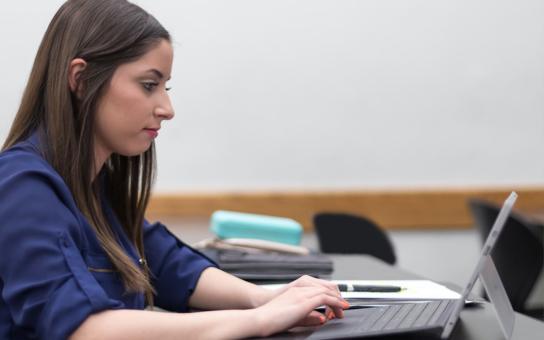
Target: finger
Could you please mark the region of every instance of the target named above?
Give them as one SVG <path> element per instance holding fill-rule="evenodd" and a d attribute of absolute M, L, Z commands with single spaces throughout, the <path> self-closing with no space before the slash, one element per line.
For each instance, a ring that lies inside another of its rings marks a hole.
<path fill-rule="evenodd" d="M 299 301 L 299 303 L 308 303 L 305 307 L 311 310 L 321 305 L 326 305 L 325 317 L 329 320 L 335 317 L 341 318 L 343 315 L 342 309 L 349 308 L 348 302 L 337 296 L 325 287 L 320 286 L 318 287 L 292 287 L 284 294 L 291 294 L 290 299 L 293 301 Z M 331 303 L 323 303 L 315 306 L 313 300 L 318 301 L 334 301 Z"/>
<path fill-rule="evenodd" d="M 325 313 L 324 313 L 327 320 L 331 320 L 335 318 L 335 312 L 333 312 L 332 308 L 328 306 L 326 306 L 325 311 Z"/>
<path fill-rule="evenodd" d="M 297 326 L 301 326 L 305 327 L 310 326 L 318 326 L 323 324 L 327 321 L 324 315 L 316 311 L 312 311 L 310 314 L 301 320 L 297 323 Z"/>
<path fill-rule="evenodd" d="M 325 311 L 325 315 L 327 319 L 327 320 L 331 320 L 335 318 L 343 318 L 344 316 L 344 310 L 342 306 L 342 308 L 326 306 Z"/>
<path fill-rule="evenodd" d="M 331 307 L 331 313 L 335 316 L 333 317 L 339 318 L 343 318 L 344 316 L 344 312 L 343 308 Z"/>
<path fill-rule="evenodd" d="M 336 296 L 330 293 L 330 291 L 324 291 L 318 288 L 318 289 L 312 291 L 307 293 L 305 299 L 311 299 L 317 297 L 321 295 L 326 296 L 333 299 L 331 300 L 336 302 L 332 305 L 326 305 L 325 308 L 324 314 L 328 321 L 334 318 L 343 318 L 344 314 L 343 309 L 349 308 L 349 303 L 343 299 Z"/>
<path fill-rule="evenodd" d="M 314 309 L 319 306 L 325 305 L 331 309 L 337 308 L 338 309 L 344 309 L 350 306 L 344 301 L 334 296 L 329 295 L 325 294 L 319 294 L 311 297 L 308 297 L 304 303 L 306 305 L 303 307 Z M 338 314 L 340 315 L 340 311 Z"/>
<path fill-rule="evenodd" d="M 343 298 L 337 284 L 330 281 L 319 279 L 306 275 L 304 275 L 291 283 L 291 287 L 319 287 L 327 289 L 332 294 L 329 294 L 337 297 L 343 300 Z M 344 313 L 338 310 L 334 312 L 335 317 L 340 317 Z M 344 300 L 347 303 L 348 302 Z"/>
<path fill-rule="evenodd" d="M 322 286 L 315 286 L 311 287 L 307 287 L 308 291 L 307 290 L 307 295 L 308 297 L 319 294 L 324 294 L 335 298 L 341 301 L 345 304 L 347 309 L 349 307 L 349 303 L 340 295 L 336 292 L 332 290 Z"/>

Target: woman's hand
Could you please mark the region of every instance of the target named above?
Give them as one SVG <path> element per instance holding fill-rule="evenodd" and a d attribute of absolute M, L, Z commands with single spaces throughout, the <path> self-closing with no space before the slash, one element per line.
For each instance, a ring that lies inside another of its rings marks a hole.
<path fill-rule="evenodd" d="M 307 275 L 305 275 L 292 282 L 288 284 L 277 290 L 271 291 L 275 293 L 271 294 L 267 301 L 271 300 L 275 297 L 280 295 L 289 289 L 293 287 L 321 287 L 327 289 L 331 294 L 336 296 L 342 300 L 341 294 L 336 284 L 332 282 L 320 279 L 315 278 Z M 326 318 L 329 320 L 335 317 L 342 318 L 343 316 L 343 309 L 333 308 L 327 306 L 325 313 Z"/>
<path fill-rule="evenodd" d="M 261 336 L 267 336 L 278 332 L 287 330 L 295 326 L 316 326 L 325 323 L 327 319 L 324 315 L 314 310 L 316 308 L 320 306 L 327 306 L 329 313 L 333 313 L 338 317 L 343 317 L 343 309 L 348 308 L 349 304 L 341 297 L 337 289 L 335 290 L 330 286 L 310 281 L 305 278 L 298 282 L 294 282 L 281 289 L 275 297 L 267 303 L 255 309 L 256 321 L 259 329 L 262 330 Z"/>

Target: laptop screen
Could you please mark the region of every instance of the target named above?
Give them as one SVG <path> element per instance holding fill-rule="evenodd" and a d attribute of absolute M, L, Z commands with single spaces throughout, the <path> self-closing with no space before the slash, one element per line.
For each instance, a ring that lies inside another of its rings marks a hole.
<path fill-rule="evenodd" d="M 468 295 L 472 290 L 483 268 L 485 262 L 487 258 L 491 253 L 502 230 L 506 222 L 514 204 L 517 198 L 517 194 L 513 191 L 506 200 L 503 205 L 483 246 L 480 257 L 467 285 L 466 286 L 461 297 L 457 302 L 450 316 L 441 336 L 443 339 L 448 338 L 454 327 Z"/>

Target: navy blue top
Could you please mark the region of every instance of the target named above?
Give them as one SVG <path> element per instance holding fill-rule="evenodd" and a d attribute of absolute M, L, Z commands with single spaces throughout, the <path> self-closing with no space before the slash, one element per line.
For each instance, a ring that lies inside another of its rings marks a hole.
<path fill-rule="evenodd" d="M 69 189 L 61 177 L 40 154 L 37 138 L 33 136 L 0 154 L 0 339 L 66 339 L 90 314 L 107 309 L 145 309 L 144 297 L 142 293 L 125 294 L 122 280 L 103 250 L 93 230 L 78 208 Z M 186 311 L 188 301 L 203 270 L 215 264 L 179 240 L 160 223 L 150 224 L 146 221 L 144 225 L 145 256 L 152 275 L 152 283 L 156 291 L 155 304 L 164 309 L 180 312 Z M 105 216 L 127 255 L 138 264 L 138 257 L 136 249 L 129 240 L 111 209 L 105 207 Z"/>

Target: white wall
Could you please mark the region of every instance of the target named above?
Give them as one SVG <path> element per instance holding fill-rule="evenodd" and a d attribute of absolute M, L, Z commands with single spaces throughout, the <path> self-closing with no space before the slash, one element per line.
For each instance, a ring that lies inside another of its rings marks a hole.
<path fill-rule="evenodd" d="M 158 140 L 159 161 L 158 192 L 187 190 L 345 188 L 475 185 L 544 185 L 544 0 L 352 0 L 225 0 L 203 1 L 139 0 L 139 4 L 154 14 L 174 36 L 176 53 L 171 96 L 178 115 L 165 125 Z M 10 2 L 0 6 L 0 25 L 2 80 L 0 84 L 1 117 L 0 139 L 4 139 L 15 112 L 39 42 L 50 19 L 62 1 L 43 0 Z"/>

